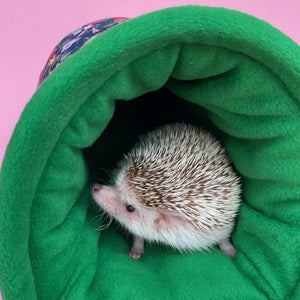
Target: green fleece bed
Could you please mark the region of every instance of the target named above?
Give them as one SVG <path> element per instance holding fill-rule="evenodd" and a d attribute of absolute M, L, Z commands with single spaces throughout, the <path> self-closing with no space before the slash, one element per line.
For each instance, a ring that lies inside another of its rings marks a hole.
<path fill-rule="evenodd" d="M 166 9 L 123 21 L 95 37 L 61 64 L 43 81 L 26 107 L 16 127 L 6 152 L 1 171 L 0 234 L 0 272 L 1 292 L 4 299 L 256 299 L 300 299 L 300 108 L 300 47 L 286 36 L 265 22 L 245 14 L 221 8 L 186 6 Z M 126 255 L 131 241 L 123 238 L 114 224 L 104 231 L 96 230 L 103 224 L 100 211 L 90 196 L 90 187 L 93 182 L 108 183 L 111 171 L 121 156 L 134 142 L 138 135 L 159 125 L 181 120 L 201 126 L 213 132 L 224 144 L 243 183 L 243 199 L 232 238 L 237 251 L 236 257 L 232 260 L 217 248 L 207 252 L 183 254 L 162 245 L 146 244 L 144 257 L 137 262 Z"/>

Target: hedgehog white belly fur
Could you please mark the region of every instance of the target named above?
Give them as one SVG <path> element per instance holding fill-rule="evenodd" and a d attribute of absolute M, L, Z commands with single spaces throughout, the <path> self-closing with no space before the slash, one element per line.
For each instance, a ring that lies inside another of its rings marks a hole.
<path fill-rule="evenodd" d="M 241 187 L 239 178 L 230 165 L 230 160 L 220 142 L 209 133 L 195 126 L 182 123 L 175 123 L 160 127 L 140 137 L 140 139 L 119 164 L 115 177 L 115 186 L 102 186 L 94 183 L 92 190 L 92 195 L 95 200 L 103 209 L 114 217 L 138 238 L 134 240 L 133 250 L 128 254 L 134 258 L 139 258 L 143 252 L 143 239 L 169 245 L 181 251 L 201 251 L 219 243 L 221 250 L 230 256 L 234 256 L 235 250 L 229 241 L 240 202 Z M 232 248 L 229 252 L 225 249 Z"/>

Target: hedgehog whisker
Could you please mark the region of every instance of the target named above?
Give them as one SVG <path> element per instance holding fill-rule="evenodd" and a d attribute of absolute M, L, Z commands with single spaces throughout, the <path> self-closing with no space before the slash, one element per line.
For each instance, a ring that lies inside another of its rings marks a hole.
<path fill-rule="evenodd" d="M 91 221 L 97 221 L 101 219 L 102 215 L 95 215 L 97 216 L 93 217 Z"/>
<path fill-rule="evenodd" d="M 101 231 L 103 230 L 106 230 L 111 224 L 113 220 L 113 217 L 110 215 L 104 212 L 103 211 L 102 217 L 105 217 L 105 219 L 109 219 L 109 221 L 107 224 L 103 224 L 97 229 Z"/>

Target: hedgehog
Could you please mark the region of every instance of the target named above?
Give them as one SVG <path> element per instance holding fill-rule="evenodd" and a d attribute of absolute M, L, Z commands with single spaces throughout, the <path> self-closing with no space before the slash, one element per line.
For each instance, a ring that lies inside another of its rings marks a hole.
<path fill-rule="evenodd" d="M 172 123 L 157 128 L 150 132 L 140 136 L 138 141 L 119 163 L 114 176 L 113 185 L 101 185 L 97 183 L 93 184 L 91 194 L 96 203 L 107 213 L 115 219 L 133 235 L 133 245 L 128 255 L 135 259 L 140 259 L 144 252 L 144 241 L 161 243 L 172 247 L 182 252 L 209 250 L 217 244 L 221 251 L 231 257 L 235 256 L 236 250 L 230 241 L 230 236 L 233 229 L 240 202 L 241 187 L 240 178 L 234 170 L 223 146 L 212 134 L 194 125 L 182 123 Z"/>

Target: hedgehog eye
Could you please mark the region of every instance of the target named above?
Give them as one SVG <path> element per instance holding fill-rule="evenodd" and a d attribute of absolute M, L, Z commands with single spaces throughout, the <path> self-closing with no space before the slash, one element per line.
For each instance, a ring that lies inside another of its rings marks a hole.
<path fill-rule="evenodd" d="M 126 210 L 131 213 L 135 211 L 135 208 L 131 205 L 130 204 L 126 204 Z"/>

